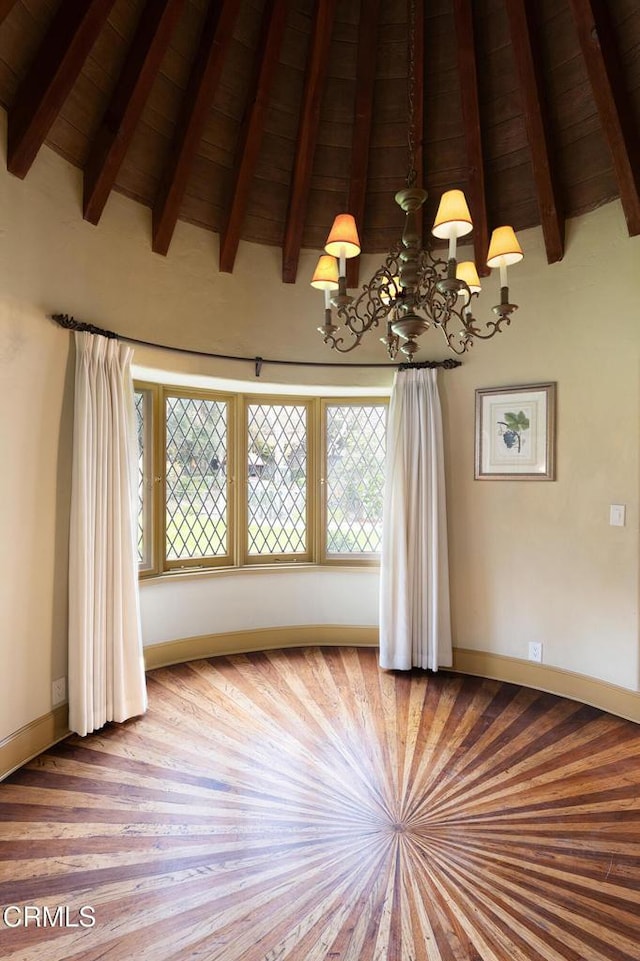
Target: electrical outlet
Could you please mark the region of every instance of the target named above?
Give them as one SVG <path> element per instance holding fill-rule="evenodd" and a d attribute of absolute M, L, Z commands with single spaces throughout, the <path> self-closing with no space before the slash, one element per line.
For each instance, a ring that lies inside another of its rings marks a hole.
<path fill-rule="evenodd" d="M 540 663 L 542 662 L 542 643 L 538 642 L 529 642 L 529 655 L 528 653 L 529 660 L 534 661 Z"/>
<path fill-rule="evenodd" d="M 62 677 L 52 682 L 52 707 L 55 708 L 65 703 L 66 699 L 66 677 Z"/>

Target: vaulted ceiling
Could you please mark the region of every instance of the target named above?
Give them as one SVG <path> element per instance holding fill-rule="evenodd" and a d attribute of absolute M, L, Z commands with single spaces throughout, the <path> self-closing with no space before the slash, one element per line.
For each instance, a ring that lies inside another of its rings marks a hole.
<path fill-rule="evenodd" d="M 301 247 L 321 248 L 335 213 L 347 208 L 357 216 L 364 251 L 386 251 L 400 236 L 402 215 L 392 199 L 407 173 L 407 0 L 143 0 L 0 0 L 0 100 L 8 111 L 7 169 L 24 179 L 45 143 L 84 171 L 83 218 L 98 225 L 112 189 L 153 208 L 151 246 L 159 254 L 168 254 L 178 218 L 220 234 L 219 269 L 232 272 L 240 238 L 282 248 L 282 280 L 294 283 Z M 473 238 L 479 263 L 483 261 L 491 228 L 509 222 L 519 229 L 541 224 L 549 262 L 564 256 L 564 220 L 620 196 L 630 235 L 640 231 L 640 2 L 627 0 L 417 0 L 417 132 L 419 172 L 429 195 L 425 225 L 431 223 L 442 190 L 460 185 L 467 194 L 475 226 Z"/>

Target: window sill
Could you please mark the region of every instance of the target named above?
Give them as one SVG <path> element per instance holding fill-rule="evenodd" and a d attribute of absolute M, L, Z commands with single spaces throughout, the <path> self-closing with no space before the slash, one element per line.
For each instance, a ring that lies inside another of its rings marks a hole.
<path fill-rule="evenodd" d="M 360 573 L 368 571 L 378 571 L 380 566 L 379 560 L 361 563 L 336 561 L 322 564 L 310 562 L 292 563 L 281 563 L 226 567 L 210 567 L 174 569 L 156 574 L 140 574 L 139 579 L 139 584 L 168 580 L 197 578 L 256 575 L 271 574 L 275 572 L 321 572 Z"/>

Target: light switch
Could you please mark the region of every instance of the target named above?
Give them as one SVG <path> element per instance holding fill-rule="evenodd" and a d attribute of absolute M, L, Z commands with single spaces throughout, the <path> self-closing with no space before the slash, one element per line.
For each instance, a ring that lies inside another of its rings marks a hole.
<path fill-rule="evenodd" d="M 612 505 L 610 507 L 610 526 L 625 526 L 626 505 Z"/>

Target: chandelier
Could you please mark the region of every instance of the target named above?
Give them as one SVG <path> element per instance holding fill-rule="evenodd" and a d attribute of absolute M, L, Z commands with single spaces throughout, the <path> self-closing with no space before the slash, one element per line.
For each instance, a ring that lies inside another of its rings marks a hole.
<path fill-rule="evenodd" d="M 420 347 L 416 339 L 430 329 L 440 330 L 449 348 L 457 354 L 465 353 L 477 339 L 489 340 L 510 322 L 511 315 L 518 307 L 509 300 L 507 269 L 524 257 L 512 226 L 500 226 L 492 232 L 486 264 L 490 268 L 500 268 L 500 302 L 492 308 L 495 317 L 480 327 L 472 312 L 472 304 L 482 290 L 477 270 L 473 261 L 457 263 L 457 241 L 472 231 L 473 225 L 464 193 L 460 190 L 449 190 L 442 195 L 432 230 L 434 237 L 448 242 L 448 260 L 438 257 L 431 247 L 422 247 L 420 212 L 428 193 L 417 185 L 415 131 L 415 0 L 409 1 L 408 80 L 408 170 L 405 187 L 395 195 L 395 201 L 406 214 L 402 239 L 391 249 L 383 263 L 354 298 L 347 292 L 346 261 L 361 254 L 361 247 L 354 216 L 344 212 L 336 217 L 312 278 L 310 286 L 324 291 L 325 305 L 324 324 L 317 328 L 330 348 L 346 353 L 358 347 L 368 330 L 386 324 L 386 335 L 380 338 L 392 360 L 400 350 L 411 360 Z M 350 339 L 342 337 L 342 328 Z"/>

